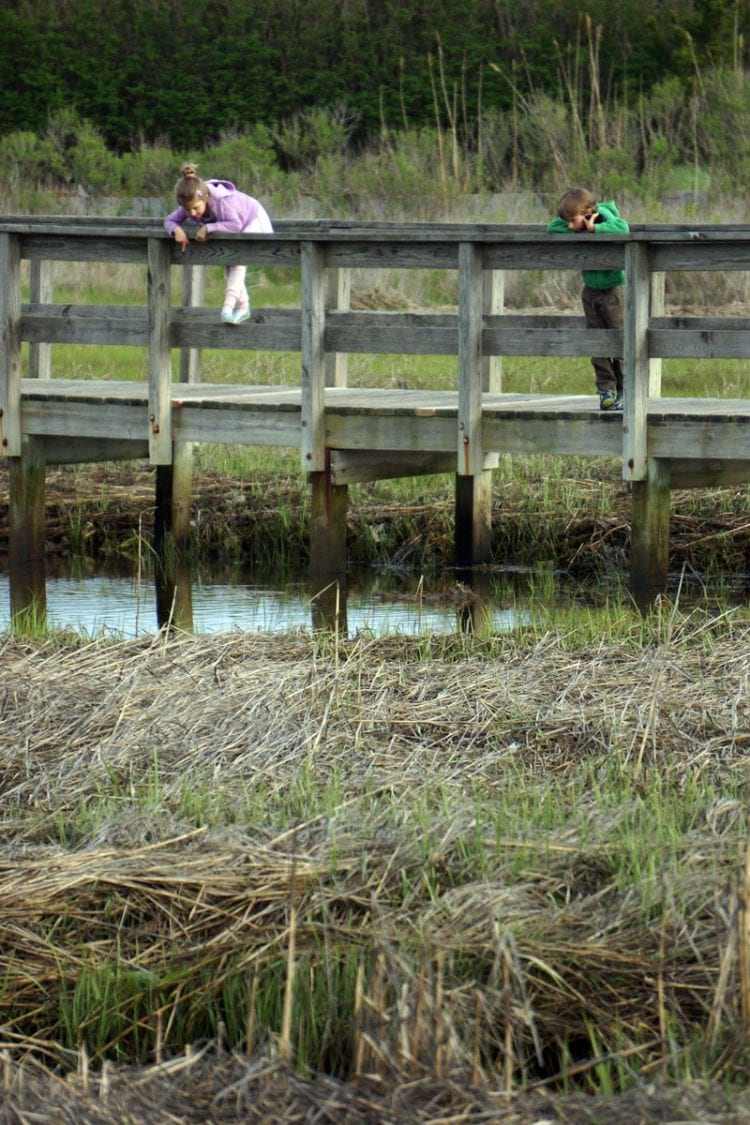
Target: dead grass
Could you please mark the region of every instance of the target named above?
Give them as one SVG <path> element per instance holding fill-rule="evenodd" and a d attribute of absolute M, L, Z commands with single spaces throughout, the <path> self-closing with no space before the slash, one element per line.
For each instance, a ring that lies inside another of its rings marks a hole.
<path fill-rule="evenodd" d="M 705 1081 L 700 1095 L 720 1122 L 718 1082 L 740 1086 L 746 1071 L 746 782 L 750 742 L 750 626 L 729 614 L 718 622 L 677 614 L 592 642 L 552 633 L 494 639 L 325 641 L 303 636 L 227 635 L 124 642 L 3 639 L 0 651 L 0 781 L 3 803 L 0 875 L 0 1045 L 6 1052 L 5 1103 L 12 1121 L 45 1096 L 78 1121 L 141 1119 L 141 1099 L 161 1101 L 164 1120 L 307 1120 L 481 1120 L 533 1121 L 546 1116 L 543 1088 L 552 1090 L 551 1120 L 596 1120 L 595 1099 L 631 1085 L 616 1120 L 668 1120 L 692 1093 L 664 1092 L 661 1082 Z M 649 1082 L 668 1117 L 637 1117 Z M 580 1116 L 553 1116 L 577 1086 Z"/>

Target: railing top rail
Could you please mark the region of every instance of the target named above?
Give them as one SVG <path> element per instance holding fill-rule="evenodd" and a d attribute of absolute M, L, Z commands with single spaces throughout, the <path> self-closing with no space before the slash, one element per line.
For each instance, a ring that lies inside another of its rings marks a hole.
<path fill-rule="evenodd" d="M 285 242 L 305 240 L 375 242 L 381 241 L 457 243 L 461 241 L 511 244 L 548 243 L 560 236 L 549 235 L 543 224 L 384 222 L 322 220 L 276 221 L 274 234 L 222 235 L 226 238 Z M 42 216 L 9 216 L 0 216 L 0 233 L 43 236 L 130 238 L 154 238 L 164 234 L 161 220 L 117 217 L 48 215 Z M 750 224 L 632 224 L 630 234 L 597 234 L 597 242 L 693 242 L 750 243 Z"/>

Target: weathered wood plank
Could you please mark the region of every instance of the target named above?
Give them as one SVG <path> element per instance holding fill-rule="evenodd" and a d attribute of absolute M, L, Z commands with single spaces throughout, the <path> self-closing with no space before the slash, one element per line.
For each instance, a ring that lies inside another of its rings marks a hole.
<path fill-rule="evenodd" d="M 89 344 L 94 345 L 109 344 L 149 346 L 148 310 L 144 307 L 90 305 L 86 306 L 38 304 L 24 304 L 22 308 L 21 325 L 21 338 L 34 346 L 44 343 Z"/>
<path fill-rule="evenodd" d="M 670 475 L 670 484 L 673 489 L 685 489 L 699 487 L 727 487 L 750 482 L 750 460 L 719 460 L 713 459 L 708 461 L 694 460 L 675 459 L 664 462 L 668 467 Z"/>
<path fill-rule="evenodd" d="M 750 328 L 725 330 L 719 325 L 712 329 L 658 329 L 652 328 L 648 330 L 648 350 L 651 357 L 678 358 L 750 358 Z"/>
<path fill-rule="evenodd" d="M 20 265 L 21 259 L 19 238 L 15 235 L 0 233 L 0 456 L 20 457 L 22 449 L 20 297 Z"/>
<path fill-rule="evenodd" d="M 166 465 L 172 462 L 171 405 L 170 385 L 172 377 L 170 331 L 170 243 L 162 239 L 151 239 L 148 246 L 148 289 L 149 335 L 148 367 L 149 379 L 149 437 L 150 459 L 154 465 Z"/>
<path fill-rule="evenodd" d="M 51 304 L 53 300 L 52 262 L 35 260 L 30 263 L 29 273 L 31 302 L 42 304 Z M 29 377 L 36 378 L 49 378 L 51 374 L 51 345 L 47 343 L 30 344 L 29 350 L 28 371 Z"/>
<path fill-rule="evenodd" d="M 750 412 L 745 417 L 730 423 L 717 418 L 712 420 L 674 416 L 662 421 L 650 420 L 648 431 L 648 443 L 650 456 L 660 458 L 713 461 L 746 459 L 750 448 Z"/>
<path fill-rule="evenodd" d="M 483 312 L 486 324 L 486 317 L 502 314 L 504 303 L 505 281 L 504 272 L 499 270 L 485 270 L 483 280 Z M 489 347 L 484 346 L 490 342 L 485 340 L 484 332 L 482 338 L 482 388 L 484 392 L 499 393 L 502 389 L 502 356 L 494 354 L 489 354 Z"/>
<path fill-rule="evenodd" d="M 623 364 L 624 386 L 623 431 L 623 479 L 633 481 L 644 480 L 647 474 L 647 427 L 646 418 L 649 384 L 649 359 L 647 341 L 650 295 L 650 277 L 647 247 L 632 242 L 626 248 L 625 268 L 626 272 L 624 331 L 624 360 Z"/>
<path fill-rule="evenodd" d="M 457 474 L 462 475 L 475 475 L 482 472 L 484 457 L 482 442 L 482 334 L 483 278 L 482 248 L 475 243 L 463 242 L 459 248 L 459 300 L 458 355 L 459 367 L 457 453 Z"/>
<path fill-rule="evenodd" d="M 643 610 L 651 603 L 656 595 L 666 587 L 668 572 L 670 504 L 670 473 L 668 464 L 649 458 L 646 479 L 633 481 L 631 503 L 630 586 L 637 605 Z"/>
<path fill-rule="evenodd" d="M 651 272 L 650 279 L 649 325 L 652 325 L 655 319 L 664 315 L 665 307 L 665 299 L 666 277 L 664 273 L 655 273 Z M 655 358 L 651 348 L 651 338 L 647 330 L 647 345 L 649 349 L 649 383 L 648 394 L 649 398 L 655 398 L 661 396 L 662 362 L 660 358 Z"/>
<path fill-rule="evenodd" d="M 720 272 L 747 269 L 749 264 L 748 247 L 748 234 L 736 242 L 724 241 L 717 243 L 701 240 L 685 243 L 680 241 L 674 245 L 652 243 L 650 253 L 651 266 L 654 271 L 670 272 L 695 271 L 707 272 Z"/>
<path fill-rule="evenodd" d="M 194 308 L 202 305 L 205 297 L 205 288 L 206 272 L 204 267 L 185 265 L 182 269 L 182 291 L 183 307 L 188 308 Z M 181 348 L 179 377 L 181 383 L 196 383 L 200 381 L 201 348 Z"/>
<path fill-rule="evenodd" d="M 66 230 L 66 233 L 34 234 L 25 235 L 21 239 L 21 254 L 24 259 L 35 260 L 118 263 L 132 263 L 147 265 L 147 240 L 143 237 L 112 239 L 103 234 L 88 235 Z"/>
<path fill-rule="evenodd" d="M 11 616 L 23 626 L 23 616 L 29 614 L 35 626 L 43 625 L 46 613 L 45 542 L 45 495 L 46 467 L 43 443 L 27 436 L 23 441 L 20 455 L 8 458 L 9 528 L 9 572 Z"/>
<path fill-rule="evenodd" d="M 351 295 L 351 271 L 346 269 L 329 269 L 326 274 L 326 328 L 332 311 L 349 311 Z M 342 352 L 330 346 L 326 331 L 324 339 L 326 354 L 326 386 L 341 387 L 347 385 L 348 357 L 346 352 Z"/>
<path fill-rule="evenodd" d="M 144 460 L 148 458 L 149 452 L 147 439 L 137 440 L 88 438 L 79 436 L 72 442 L 69 437 L 46 436 L 37 440 L 43 441 L 44 454 L 47 465 L 89 463 L 126 460 Z"/>
<path fill-rule="evenodd" d="M 301 354 L 302 430 L 301 457 L 303 470 L 309 472 L 321 472 L 326 468 L 325 447 L 325 379 L 326 373 L 324 343 L 325 319 L 324 255 L 321 247 L 313 242 L 303 242 L 301 246 L 302 281 L 301 308 Z"/>

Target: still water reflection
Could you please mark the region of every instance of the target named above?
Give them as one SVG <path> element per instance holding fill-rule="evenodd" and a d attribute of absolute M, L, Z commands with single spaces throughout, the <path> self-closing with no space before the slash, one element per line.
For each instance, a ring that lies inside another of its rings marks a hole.
<path fill-rule="evenodd" d="M 426 582 L 421 576 L 372 572 L 348 576 L 346 595 L 334 586 L 322 596 L 304 577 L 274 577 L 255 573 L 200 572 L 189 575 L 179 594 L 192 611 L 192 626 L 195 633 L 212 633 L 232 630 L 274 632 L 309 629 L 320 623 L 320 608 L 324 602 L 329 615 L 338 613 L 348 636 L 367 631 L 377 635 L 388 634 L 451 633 L 467 626 L 467 606 L 463 588 L 451 573 Z M 157 632 L 159 616 L 154 578 L 121 573 L 85 571 L 78 565 L 47 563 L 47 622 L 50 628 L 71 629 L 89 635 L 110 634 L 125 638 Z M 513 608 L 482 606 L 484 624 L 494 632 L 511 630 L 525 614 Z M 0 631 L 11 624 L 8 572 L 0 572 Z"/>

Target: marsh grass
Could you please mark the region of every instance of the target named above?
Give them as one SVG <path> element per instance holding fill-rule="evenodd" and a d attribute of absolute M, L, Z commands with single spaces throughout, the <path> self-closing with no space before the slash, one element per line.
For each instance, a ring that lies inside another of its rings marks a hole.
<path fill-rule="evenodd" d="M 283 1062 L 308 1081 L 321 1071 L 343 1082 L 376 1075 L 383 1086 L 429 1080 L 460 1089 L 527 1091 L 538 1083 L 605 1096 L 650 1077 L 721 1079 L 732 1089 L 747 1065 L 738 982 L 744 941 L 740 912 L 747 818 L 748 621 L 740 612 L 713 618 L 663 603 L 646 619 L 622 605 L 590 621 L 553 625 L 541 616 L 509 636 L 358 639 L 233 635 L 120 642 L 3 637 L 1 645 L 3 789 L 0 937 L 4 1042 L 30 1044 L 45 1066 L 84 1057 L 99 1072 L 104 1061 L 133 1065 L 175 1058 L 207 1041 Z"/>

